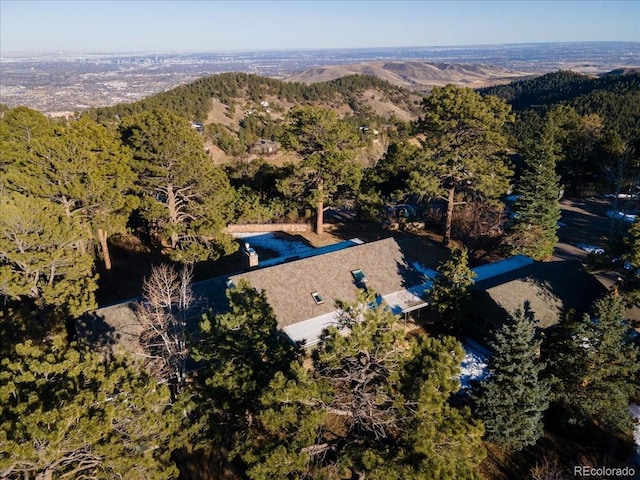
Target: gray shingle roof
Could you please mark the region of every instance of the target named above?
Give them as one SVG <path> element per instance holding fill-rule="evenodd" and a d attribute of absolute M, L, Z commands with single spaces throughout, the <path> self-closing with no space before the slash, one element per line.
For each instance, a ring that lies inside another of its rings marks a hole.
<path fill-rule="evenodd" d="M 410 264 L 396 241 L 392 238 L 350 247 L 342 250 L 275 266 L 236 274 L 229 277 L 236 285 L 241 278 L 249 281 L 254 288 L 266 291 L 268 300 L 275 312 L 280 328 L 334 311 L 334 300 L 354 301 L 358 289 L 352 271 L 359 269 L 366 275 L 368 288 L 382 295 L 396 292 L 421 283 L 422 277 Z M 312 292 L 317 292 L 324 298 L 324 303 L 318 305 L 311 296 Z"/>
<path fill-rule="evenodd" d="M 411 262 L 407 260 L 401 248 L 393 238 L 385 239 L 274 266 L 216 278 L 193 284 L 194 293 L 200 298 L 203 311 L 210 309 L 217 313 L 225 311 L 228 307 L 225 291 L 229 280 L 237 284 L 240 278 L 248 280 L 254 288 L 266 291 L 269 302 L 276 314 L 280 328 L 334 311 L 334 300 L 355 301 L 357 289 L 352 270 L 361 269 L 367 277 L 367 287 L 382 295 L 396 292 L 421 283 L 423 279 L 421 274 L 411 267 Z M 87 339 L 94 345 L 109 348 L 116 344 L 123 346 L 126 351 L 135 352 L 140 350 L 138 339 L 141 329 L 133 310 L 137 298 L 123 303 L 101 308 L 76 321 L 79 335 Z M 316 305 L 311 292 L 317 292 L 324 298 L 324 303 Z M 197 315 L 189 327 L 190 331 L 196 331 L 199 318 Z"/>
<path fill-rule="evenodd" d="M 541 328 L 546 328 L 558 322 L 562 316 L 572 310 L 579 315 L 588 312 L 594 300 L 601 297 L 606 291 L 605 287 L 594 277 L 585 271 L 578 261 L 557 261 L 553 262 L 536 263 L 474 284 L 470 289 L 474 302 L 474 311 L 486 319 L 498 325 L 515 309 L 522 308 L 524 302 L 528 301 Z"/>

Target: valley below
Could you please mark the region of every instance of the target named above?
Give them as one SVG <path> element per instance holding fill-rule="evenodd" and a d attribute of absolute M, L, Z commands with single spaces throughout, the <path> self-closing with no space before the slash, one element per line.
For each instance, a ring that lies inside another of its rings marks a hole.
<path fill-rule="evenodd" d="M 558 70 L 568 70 L 595 75 L 618 69 L 640 66 L 640 44 L 633 42 L 592 42 L 588 43 L 552 43 L 459 47 L 421 47 L 243 52 L 194 53 L 75 53 L 63 52 L 54 54 L 14 53 L 0 58 L 0 103 L 12 107 L 23 105 L 54 116 L 66 115 L 93 107 L 109 106 L 124 102 L 132 102 L 209 75 L 225 72 L 245 72 L 283 80 L 310 83 L 323 82 L 353 74 L 372 75 L 400 86 L 426 94 L 433 86 L 451 83 L 475 88 L 505 83 Z"/>

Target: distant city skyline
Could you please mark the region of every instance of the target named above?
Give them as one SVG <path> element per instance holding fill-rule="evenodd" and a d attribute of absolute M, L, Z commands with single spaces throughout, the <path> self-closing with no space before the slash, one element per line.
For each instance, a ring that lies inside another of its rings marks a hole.
<path fill-rule="evenodd" d="M 640 0 L 606 1 L 552 1 L 337 1 L 34 1 L 0 0 L 0 54 L 72 52 L 85 53 L 251 51 L 266 50 L 485 45 L 523 43 L 606 41 L 640 41 Z"/>

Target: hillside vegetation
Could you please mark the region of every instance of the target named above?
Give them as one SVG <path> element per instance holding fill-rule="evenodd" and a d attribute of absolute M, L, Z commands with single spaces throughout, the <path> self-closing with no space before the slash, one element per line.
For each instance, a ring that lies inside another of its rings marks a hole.
<path fill-rule="evenodd" d="M 295 82 L 290 82 L 243 73 L 223 73 L 202 78 L 190 83 L 136 102 L 91 110 L 90 115 L 101 120 L 125 116 L 133 113 L 160 107 L 171 110 L 193 121 L 205 120 L 211 108 L 212 99 L 233 108 L 255 105 L 269 97 L 276 99 L 281 104 L 323 105 L 338 108 L 348 106 L 352 112 L 357 114 L 364 103 L 366 93 L 373 90 L 382 94 L 386 102 L 414 116 L 417 112 L 416 95 L 407 89 L 401 88 L 375 77 L 362 75 L 352 75 L 327 82 L 317 83 L 311 85 Z"/>
<path fill-rule="evenodd" d="M 640 73 L 635 69 L 628 69 L 597 77 L 566 71 L 553 72 L 536 78 L 523 80 L 504 85 L 479 89 L 483 95 L 495 95 L 508 102 L 515 112 L 522 113 L 532 111 L 542 115 L 553 106 L 559 104 L 573 107 L 579 115 L 597 114 L 605 121 L 605 128 L 617 130 L 623 137 L 637 137 L 640 130 Z"/>

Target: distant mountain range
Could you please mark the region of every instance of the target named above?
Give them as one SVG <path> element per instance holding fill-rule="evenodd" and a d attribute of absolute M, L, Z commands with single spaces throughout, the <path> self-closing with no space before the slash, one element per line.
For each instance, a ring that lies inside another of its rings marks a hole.
<path fill-rule="evenodd" d="M 422 92 L 426 92 L 437 86 L 452 84 L 477 88 L 507 83 L 527 77 L 532 77 L 531 73 L 522 72 L 487 64 L 469 64 L 435 63 L 420 61 L 380 61 L 346 65 L 340 65 L 312 68 L 286 78 L 287 81 L 303 82 L 308 84 L 328 81 L 354 74 L 367 75 L 377 77 L 397 86 L 401 86 Z"/>

